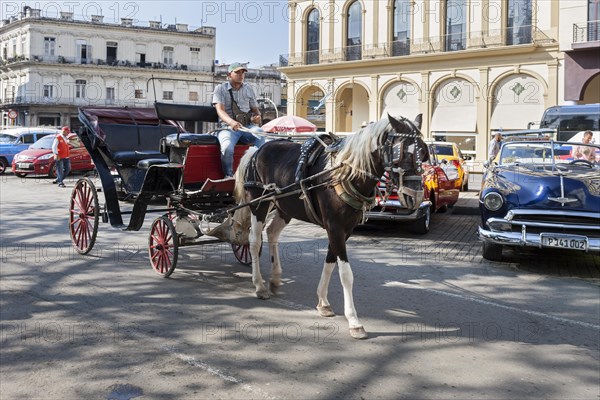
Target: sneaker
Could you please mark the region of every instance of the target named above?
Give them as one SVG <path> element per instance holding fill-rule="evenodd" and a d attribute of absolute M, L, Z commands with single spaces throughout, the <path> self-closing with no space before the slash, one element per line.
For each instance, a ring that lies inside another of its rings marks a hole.
<path fill-rule="evenodd" d="M 58 187 L 65 188 L 66 186 L 65 187 L 64 183 L 60 183 L 59 182 Z"/>
<path fill-rule="evenodd" d="M 59 181 L 56 180 L 52 181 L 52 184 L 57 184 L 58 182 Z"/>

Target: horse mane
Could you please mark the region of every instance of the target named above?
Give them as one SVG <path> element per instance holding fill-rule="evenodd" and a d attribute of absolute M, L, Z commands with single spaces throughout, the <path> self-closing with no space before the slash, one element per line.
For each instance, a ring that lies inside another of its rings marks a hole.
<path fill-rule="evenodd" d="M 334 171 L 332 175 L 334 179 L 346 179 L 350 180 L 373 172 L 375 167 L 372 153 L 380 146 L 382 146 L 385 135 L 393 129 L 387 117 L 372 123 L 361 129 L 356 133 L 347 137 L 342 148 L 338 152 L 335 156 L 335 164 L 343 164 L 348 168 L 339 168 Z"/>

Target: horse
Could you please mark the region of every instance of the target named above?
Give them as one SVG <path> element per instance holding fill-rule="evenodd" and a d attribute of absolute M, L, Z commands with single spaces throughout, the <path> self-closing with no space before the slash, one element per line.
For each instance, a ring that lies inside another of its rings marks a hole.
<path fill-rule="evenodd" d="M 348 323 L 351 337 L 365 340 L 368 336 L 358 318 L 353 299 L 353 274 L 347 255 L 346 242 L 355 228 L 363 219 L 363 213 L 372 206 L 376 185 L 386 171 L 397 186 L 400 172 L 420 172 L 420 164 L 429 158 L 428 146 L 423 142 L 420 130 L 421 115 L 417 116 L 414 123 L 404 117 L 399 119 L 389 116 L 368 125 L 356 133 L 345 138 L 335 151 L 323 152 L 307 168 L 306 177 L 298 182 L 297 165 L 302 152 L 300 144 L 285 140 L 275 140 L 266 143 L 257 150 L 250 150 L 242 158 L 235 175 L 236 181 L 234 194 L 238 204 L 249 204 L 236 211 L 235 219 L 248 222 L 250 250 L 252 261 L 252 279 L 258 299 L 268 299 L 271 295 L 263 283 L 259 263 L 259 251 L 262 245 L 262 232 L 269 218 L 267 234 L 272 263 L 270 290 L 274 295 L 281 284 L 282 269 L 279 256 L 278 243 L 281 232 L 293 218 L 319 225 L 326 230 L 329 244 L 317 292 L 318 300 L 317 310 L 322 317 L 333 317 L 335 314 L 328 300 L 328 288 L 331 276 L 337 262 L 344 295 L 344 313 Z"/>

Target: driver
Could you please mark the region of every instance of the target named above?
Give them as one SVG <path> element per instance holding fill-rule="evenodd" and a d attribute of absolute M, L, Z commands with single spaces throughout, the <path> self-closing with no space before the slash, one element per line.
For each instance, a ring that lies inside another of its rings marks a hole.
<path fill-rule="evenodd" d="M 235 145 L 240 141 L 260 147 L 265 141 L 265 137 L 243 130 L 246 127 L 251 127 L 253 131 L 258 132 L 263 131 L 258 127 L 261 122 L 261 116 L 255 93 L 251 86 L 243 81 L 248 68 L 237 62 L 231 64 L 228 68 L 228 80 L 215 88 L 212 102 L 215 107 L 221 122 L 218 137 L 220 145 L 222 167 L 225 178 L 233 177 L 233 162 Z"/>
<path fill-rule="evenodd" d="M 575 148 L 575 158 L 588 161 L 594 163 L 595 161 L 595 148 L 591 146 L 582 146 L 580 145 Z M 585 145 L 592 144 L 593 132 L 589 130 L 584 132 L 582 143 Z"/>

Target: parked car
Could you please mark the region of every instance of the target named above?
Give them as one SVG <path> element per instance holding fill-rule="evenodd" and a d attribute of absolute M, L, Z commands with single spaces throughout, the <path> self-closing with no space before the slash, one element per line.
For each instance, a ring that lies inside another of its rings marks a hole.
<path fill-rule="evenodd" d="M 469 156 L 464 157 L 457 144 L 453 142 L 436 141 L 434 142 L 427 142 L 432 153 L 434 153 L 441 162 L 445 160 L 454 164 L 458 171 L 459 178 L 456 182 L 458 188 L 462 191 L 469 191 L 468 182 L 468 169 L 466 161 L 472 158 Z"/>
<path fill-rule="evenodd" d="M 12 170 L 16 176 L 23 177 L 29 174 L 34 174 L 47 175 L 52 178 L 56 177 L 56 171 L 54 154 L 52 152 L 52 145 L 56 135 L 47 135 L 30 146 L 29 149 L 23 151 L 14 156 L 12 164 Z M 71 167 L 72 171 L 90 171 L 95 168 L 90 155 L 75 134 L 68 135 L 70 150 Z"/>
<path fill-rule="evenodd" d="M 481 217 L 479 236 L 483 243 L 483 258 L 494 261 L 501 261 L 503 246 L 546 248 L 557 248 L 565 250 L 595 252 L 600 252 L 600 146 L 545 140 L 517 141 L 504 143 L 497 158 L 487 168 L 479 198 Z M 575 154 L 581 154 L 582 149 L 589 159 L 576 159 Z"/>
<path fill-rule="evenodd" d="M 371 220 L 409 221 L 414 232 L 424 234 L 429 232 L 431 212 L 443 212 L 458 201 L 460 187 L 457 183 L 459 179 L 458 170 L 454 164 L 440 161 L 429 143 L 430 160 L 423 164 L 424 173 L 420 176 L 403 176 L 403 186 L 399 190 L 394 190 L 386 201 L 384 195 L 388 182 L 386 175 L 378 187 L 375 202 L 375 207 L 366 213 L 366 217 Z"/>
<path fill-rule="evenodd" d="M 28 128 L 20 127 L 18 128 L 8 128 L 0 131 L 0 175 L 4 173 L 11 164 L 13 160 L 14 155 L 24 150 L 41 138 L 48 135 L 61 132 L 57 129 L 45 127 L 30 127 Z"/>

